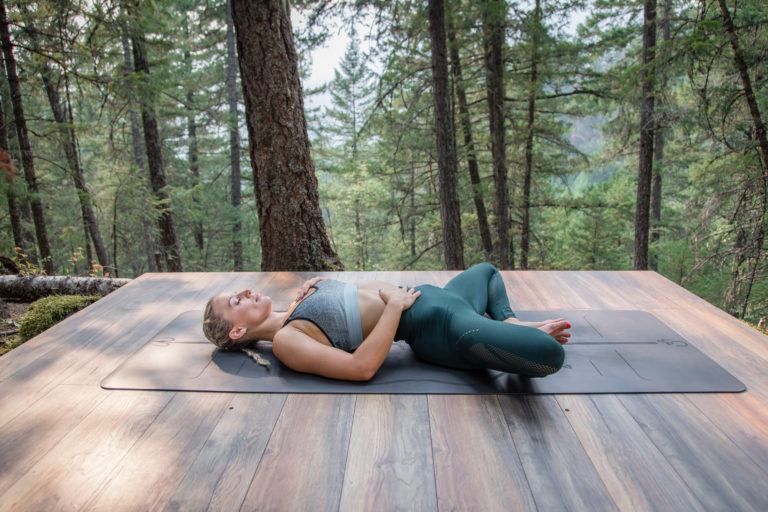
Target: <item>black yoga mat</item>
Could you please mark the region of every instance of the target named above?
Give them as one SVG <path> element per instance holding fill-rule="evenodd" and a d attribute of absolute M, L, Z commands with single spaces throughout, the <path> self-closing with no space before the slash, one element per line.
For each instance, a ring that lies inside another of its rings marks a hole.
<path fill-rule="evenodd" d="M 519 394 L 643 393 L 672 392 L 742 392 L 746 386 L 653 315 L 642 311 L 588 310 L 515 312 L 520 319 L 532 321 L 563 317 L 571 321 L 571 340 L 565 347 L 566 358 L 563 369 L 544 378 L 528 378 L 492 370 L 457 370 L 434 365 L 417 359 L 405 341 L 397 341 L 377 374 L 368 382 L 341 381 L 292 371 L 272 356 L 269 342 L 259 342 L 256 349 L 271 363 L 269 367 L 261 366 L 242 352 L 223 352 L 204 339 L 201 328 L 202 311 L 188 311 L 179 315 L 101 382 L 103 388 L 112 389 L 285 393 Z"/>

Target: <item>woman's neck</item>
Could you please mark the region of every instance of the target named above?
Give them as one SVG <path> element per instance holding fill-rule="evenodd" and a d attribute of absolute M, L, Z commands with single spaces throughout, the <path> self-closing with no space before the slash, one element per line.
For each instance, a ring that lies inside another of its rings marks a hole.
<path fill-rule="evenodd" d="M 267 318 L 256 327 L 248 330 L 242 339 L 245 344 L 260 340 L 272 341 L 275 335 L 282 327 L 284 322 L 287 318 L 289 313 L 288 311 L 273 311 Z"/>

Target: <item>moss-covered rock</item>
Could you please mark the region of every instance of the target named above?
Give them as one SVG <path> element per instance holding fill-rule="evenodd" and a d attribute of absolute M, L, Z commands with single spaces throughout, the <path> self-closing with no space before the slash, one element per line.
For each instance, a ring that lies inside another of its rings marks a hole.
<path fill-rule="evenodd" d="M 53 295 L 33 302 L 20 321 L 18 337 L 20 342 L 24 342 L 48 329 L 72 314 L 82 309 L 101 298 L 97 295 Z"/>

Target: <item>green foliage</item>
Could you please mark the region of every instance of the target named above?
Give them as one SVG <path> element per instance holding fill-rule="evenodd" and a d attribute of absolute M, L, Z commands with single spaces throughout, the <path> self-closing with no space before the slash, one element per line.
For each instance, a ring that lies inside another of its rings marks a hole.
<path fill-rule="evenodd" d="M 79 295 L 55 295 L 40 299 L 32 303 L 27 311 L 21 319 L 18 336 L 20 342 L 24 342 L 48 329 L 72 314 L 86 307 L 102 297 L 95 295 L 87 296 Z"/>
<path fill-rule="evenodd" d="M 161 207 L 171 207 L 185 271 L 231 271 L 234 226 L 239 221 L 246 271 L 260 268 L 260 236 L 242 97 L 239 120 L 242 205 L 231 206 L 225 4 L 190 0 L 154 0 L 129 21 L 122 10 L 95 3 L 73 5 L 67 18 L 50 0 L 29 4 L 42 35 L 42 53 L 33 52 L 17 5 L 9 5 L 24 100 L 55 266 L 62 274 L 92 273 L 78 199 L 39 75 L 41 63 L 48 62 L 63 93 L 68 82 L 82 164 L 108 253 L 116 253 L 120 277 L 136 276 L 151 269 L 146 240 L 158 239 L 157 222 Z M 504 19 L 506 145 L 514 260 L 519 262 L 529 93 L 535 92 L 529 269 L 630 269 L 633 263 L 639 113 L 643 4 L 634 0 L 562 0 L 542 2 L 540 22 L 533 15 L 533 3 L 494 2 Z M 304 99 L 324 91 L 331 93 L 329 108 L 305 109 L 324 221 L 331 243 L 348 270 L 422 270 L 443 268 L 431 81 L 430 39 L 424 2 L 320 3 L 302 0 L 290 6 L 312 23 L 292 30 L 303 79 L 313 67 L 327 65 L 310 54 L 339 30 L 352 37 L 331 82 L 304 92 Z M 754 321 L 768 314 L 768 240 L 758 237 L 768 224 L 761 197 L 761 165 L 754 128 L 717 2 L 672 2 L 671 39 L 666 43 L 657 31 L 656 123 L 664 130 L 665 154 L 654 166 L 663 178 L 660 238 L 649 246 L 657 271 L 731 313 Z M 449 2 L 447 15 L 455 31 L 464 83 L 451 82 L 455 94 L 460 84 L 466 92 L 483 197 L 493 240 L 497 239 L 482 18 L 487 2 L 463 1 Z M 768 40 L 768 8 L 763 0 L 728 2 L 764 121 L 768 115 L 768 83 L 764 73 Z M 131 111 L 142 125 L 137 100 L 151 97 L 158 117 L 169 200 L 161 205 L 153 198 L 145 162 L 134 161 Z M 469 153 L 454 96 L 459 196 L 466 265 L 484 260 L 468 168 Z M 145 35 L 150 76 L 125 72 L 121 30 L 126 21 Z M 41 264 L 27 245 L 29 256 L 17 254 L 10 236 L 0 236 L 0 253 L 13 255 L 25 274 L 39 274 Z M 0 180 L 0 210 L 6 213 L 10 194 L 23 202 L 30 197 L 23 179 L 8 183 Z M 198 177 L 191 172 L 189 121 L 196 125 Z M 9 129 L 9 148 L 18 165 L 18 140 Z M 4 80 L 0 85 L 6 117 L 12 112 Z M 22 219 L 29 241 L 35 236 L 30 217 Z M 375 73 L 370 62 L 381 57 L 383 69 Z M 199 247 L 193 234 L 202 227 L 203 247 Z M 662 21 L 664 1 L 657 1 L 657 20 Z M 538 59 L 536 81 L 532 81 L 532 58 Z"/>

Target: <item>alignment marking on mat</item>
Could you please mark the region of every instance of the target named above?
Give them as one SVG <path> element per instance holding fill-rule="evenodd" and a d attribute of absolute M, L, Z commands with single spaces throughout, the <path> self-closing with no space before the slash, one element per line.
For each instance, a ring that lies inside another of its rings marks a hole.
<path fill-rule="evenodd" d="M 200 377 L 210 365 L 214 362 L 212 357 L 208 362 L 196 376 L 190 378 L 192 379 L 189 380 L 194 380 Z"/>
<path fill-rule="evenodd" d="M 589 324 L 598 334 L 601 338 L 605 338 L 604 337 L 600 331 L 586 318 L 586 315 L 583 315 L 582 317 L 587 324 Z"/>
<path fill-rule="evenodd" d="M 597 372 L 602 376 L 604 376 L 603 374 L 591 359 L 590 358 L 590 362 Z"/>
<path fill-rule="evenodd" d="M 619 350 L 615 350 L 615 351 L 628 366 L 642 379 L 647 381 L 651 381 L 652 380 L 644 377 L 645 376 L 640 375 L 634 367 L 617 351 Z"/>

